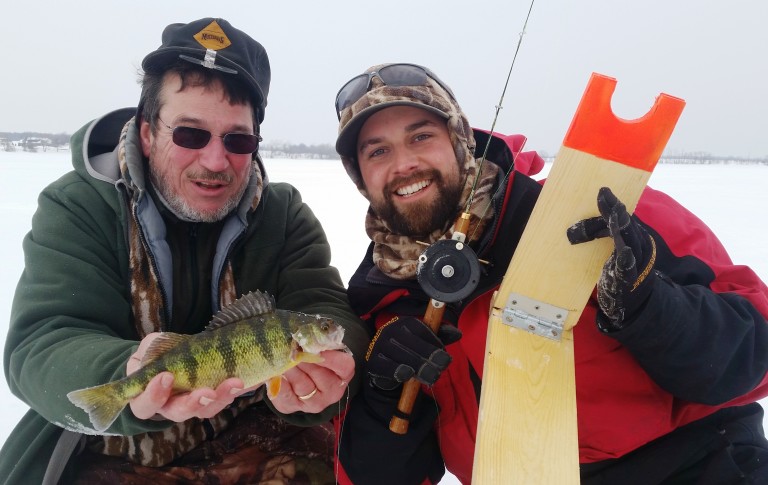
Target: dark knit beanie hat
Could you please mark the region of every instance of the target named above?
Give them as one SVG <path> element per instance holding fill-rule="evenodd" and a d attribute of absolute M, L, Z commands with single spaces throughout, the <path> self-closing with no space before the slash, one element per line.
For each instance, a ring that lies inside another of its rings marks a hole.
<path fill-rule="evenodd" d="M 168 25 L 162 33 L 162 43 L 158 49 L 150 53 L 143 59 L 142 66 L 145 72 L 160 73 L 180 59 L 236 76 L 245 82 L 251 92 L 251 103 L 256 112 L 259 124 L 263 121 L 271 77 L 269 59 L 263 46 L 248 35 L 232 26 L 228 21 L 220 18 L 205 18 L 185 24 L 179 23 Z"/>

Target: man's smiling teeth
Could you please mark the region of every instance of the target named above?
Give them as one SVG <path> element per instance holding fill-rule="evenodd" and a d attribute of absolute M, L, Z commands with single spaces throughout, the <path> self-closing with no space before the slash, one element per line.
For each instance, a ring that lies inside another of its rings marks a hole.
<path fill-rule="evenodd" d="M 430 185 L 431 181 L 429 180 L 424 180 L 419 182 L 406 186 L 396 189 L 396 193 L 401 196 L 408 196 Z"/>
<path fill-rule="evenodd" d="M 209 183 L 205 182 L 197 182 L 198 184 L 199 185 L 206 188 L 217 188 L 221 186 L 221 184 L 220 183 L 212 182 Z"/>

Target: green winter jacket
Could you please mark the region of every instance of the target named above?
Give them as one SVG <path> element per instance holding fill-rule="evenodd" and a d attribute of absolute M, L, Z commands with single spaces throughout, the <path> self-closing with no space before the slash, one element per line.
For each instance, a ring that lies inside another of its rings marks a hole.
<path fill-rule="evenodd" d="M 138 345 L 139 337 L 132 319 L 127 229 L 128 213 L 126 181 L 120 178 L 116 149 L 121 130 L 135 113 L 135 108 L 115 111 L 81 128 L 70 140 L 74 169 L 47 187 L 40 195 L 31 230 L 24 239 L 25 267 L 15 294 L 4 355 L 5 376 L 12 392 L 31 407 L 0 450 L 0 483 L 41 483 L 63 429 L 87 432 L 90 422 L 86 414 L 67 400 L 67 392 L 125 377 L 125 364 Z M 268 184 L 266 177 L 259 206 L 234 214 L 219 239 L 214 275 L 231 259 L 237 294 L 258 289 L 274 294 L 279 308 L 331 316 L 346 328 L 345 341 L 354 354 L 358 369 L 368 338 L 348 304 L 345 290 L 337 270 L 330 265 L 330 249 L 321 225 L 294 187 L 283 183 Z M 127 407 L 108 431 L 125 436 L 167 428 L 168 421 L 137 420 Z M 164 254 L 163 245 L 150 243 L 166 299 L 172 284 L 170 254 Z M 297 413 L 283 417 L 294 424 L 311 425 L 330 419 L 339 406 L 331 406 L 318 415 Z M 143 228 L 147 238 L 161 242 L 165 227 L 150 213 Z M 218 286 L 214 277 L 211 291 L 213 309 L 218 309 Z M 69 451 L 57 454 L 53 461 L 68 460 Z M 127 143 L 137 143 L 137 131 L 134 126 L 133 142 L 129 131 Z M 357 378 L 349 388 L 353 394 L 360 385 Z M 144 177 L 131 171 L 134 181 Z M 142 203 L 137 210 L 151 211 Z"/>

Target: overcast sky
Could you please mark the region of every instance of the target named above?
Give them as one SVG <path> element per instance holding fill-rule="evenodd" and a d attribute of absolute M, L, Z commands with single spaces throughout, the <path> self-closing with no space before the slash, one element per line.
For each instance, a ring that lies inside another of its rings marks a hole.
<path fill-rule="evenodd" d="M 162 29 L 169 23 L 186 22 L 203 17 L 223 17 L 261 42 L 267 50 L 272 64 L 272 82 L 262 134 L 267 142 L 335 143 L 337 121 L 333 106 L 335 94 L 342 84 L 371 65 L 386 62 L 409 62 L 427 65 L 452 87 L 474 127 L 490 128 L 530 3 L 526 0 L 388 0 L 382 3 L 357 0 L 262 1 L 135 1 L 80 0 L 76 2 L 11 0 L 0 6 L 3 22 L 0 79 L 0 131 L 73 132 L 85 123 L 113 109 L 135 105 L 138 99 L 137 71 L 144 55 L 159 46 Z M 505 133 L 522 133 L 528 137 L 528 148 L 556 154 L 592 71 L 618 79 L 612 109 L 621 118 L 634 119 L 645 114 L 660 91 L 685 99 L 687 104 L 667 147 L 667 153 L 706 152 L 716 155 L 768 157 L 768 3 L 764 0 L 536 0 L 495 129 Z"/>

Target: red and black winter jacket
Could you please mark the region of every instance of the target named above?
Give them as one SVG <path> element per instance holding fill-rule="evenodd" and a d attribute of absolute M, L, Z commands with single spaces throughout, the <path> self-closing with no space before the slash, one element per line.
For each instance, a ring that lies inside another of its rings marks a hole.
<path fill-rule="evenodd" d="M 592 296 L 574 332 L 578 425 L 582 484 L 594 473 L 613 483 L 630 483 L 642 473 L 643 483 L 653 483 L 652 472 L 664 476 L 684 464 L 728 429 L 739 429 L 749 439 L 762 440 L 762 409 L 754 402 L 768 394 L 768 287 L 747 267 L 734 265 L 720 242 L 703 222 L 664 193 L 646 188 L 633 215 L 655 239 L 657 247 L 656 269 L 661 274 L 647 303 L 624 330 L 607 334 L 596 328 L 597 301 Z M 352 401 L 340 426 L 339 453 L 342 483 L 435 483 L 447 468 L 465 484 L 471 481 L 479 399 L 482 379 L 488 312 L 493 291 L 498 288 L 542 186 L 517 170 L 506 181 L 506 190 L 496 194 L 494 224 L 475 248 L 479 258 L 487 261 L 477 290 L 463 301 L 447 305 L 444 320 L 458 326 L 464 336 L 446 348 L 454 360 L 431 389 L 424 388 L 407 435 L 396 435 L 388 430 L 388 419 L 368 404 L 362 391 Z M 423 315 L 428 299 L 415 281 L 397 281 L 384 276 L 373 264 L 370 250 L 349 283 L 348 296 L 353 307 L 369 325 L 371 334 L 394 315 Z M 510 157 L 498 149 L 494 159 L 506 172 Z M 396 401 L 398 396 L 381 396 Z"/>

